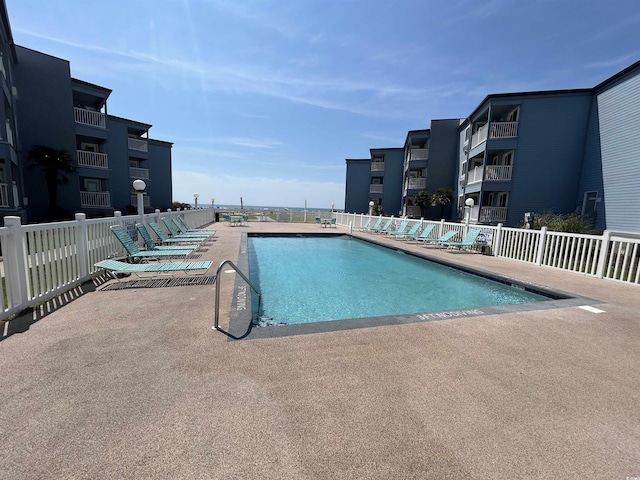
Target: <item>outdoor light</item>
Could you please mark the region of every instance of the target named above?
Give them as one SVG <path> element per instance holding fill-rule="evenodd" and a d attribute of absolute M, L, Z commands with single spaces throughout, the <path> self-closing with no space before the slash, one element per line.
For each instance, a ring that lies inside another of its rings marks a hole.
<path fill-rule="evenodd" d="M 369 203 L 369 216 L 373 215 L 372 214 L 373 209 L 374 205 L 374 203 L 375 202 L 371 201 Z"/>
<path fill-rule="evenodd" d="M 469 199 L 465 200 L 465 205 L 472 208 L 473 207 L 475 203 L 473 198 L 467 198 Z"/>
<path fill-rule="evenodd" d="M 198 193 L 194 193 L 194 208 L 197 209 L 198 207 L 198 201 L 199 195 Z"/>
<path fill-rule="evenodd" d="M 475 204 L 475 202 L 473 198 L 469 198 L 465 200 L 465 225 L 468 227 L 471 215 L 471 211 Z"/>
<path fill-rule="evenodd" d="M 215 197 L 212 197 L 211 200 L 211 205 L 213 209 L 215 205 Z"/>
<path fill-rule="evenodd" d="M 135 179 L 132 184 L 133 187 L 136 192 L 137 198 L 137 210 L 138 214 L 141 218 L 141 221 L 144 225 L 144 208 L 143 193 L 146 187 L 146 183 L 140 179 Z"/>

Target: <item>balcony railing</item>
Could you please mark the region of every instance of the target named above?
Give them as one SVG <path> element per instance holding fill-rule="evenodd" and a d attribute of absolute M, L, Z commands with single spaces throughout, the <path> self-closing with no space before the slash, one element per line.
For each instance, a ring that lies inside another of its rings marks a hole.
<path fill-rule="evenodd" d="M 74 107 L 75 119 L 76 123 L 82 124 L 104 129 L 106 128 L 106 115 L 103 113 L 82 108 Z"/>
<path fill-rule="evenodd" d="M 429 150 L 427 149 L 411 149 L 410 152 L 410 160 L 425 160 L 429 158 Z"/>
<path fill-rule="evenodd" d="M 11 126 L 8 120 L 7 119 L 6 126 L 7 141 L 10 145 L 14 146 L 14 142 L 13 133 Z"/>
<path fill-rule="evenodd" d="M 8 186 L 6 183 L 0 183 L 0 207 L 9 207 Z"/>
<path fill-rule="evenodd" d="M 384 163 L 385 162 L 373 162 L 371 165 L 371 171 L 383 171 L 385 170 Z"/>
<path fill-rule="evenodd" d="M 370 184 L 370 188 L 369 192 L 372 193 L 378 194 L 382 194 L 384 190 L 384 185 L 380 184 Z"/>
<path fill-rule="evenodd" d="M 485 167 L 485 172 L 484 179 L 487 181 L 510 181 L 512 176 L 512 166 L 498 165 L 489 165 Z"/>
<path fill-rule="evenodd" d="M 482 223 L 496 223 L 505 222 L 507 217 L 507 207 L 481 206 L 478 221 Z"/>
<path fill-rule="evenodd" d="M 426 178 L 409 178 L 408 181 L 407 188 L 410 189 L 422 189 L 426 188 Z"/>
<path fill-rule="evenodd" d="M 148 207 L 150 206 L 150 197 L 147 195 L 143 195 L 143 206 Z M 135 194 L 131 196 L 131 205 L 136 206 L 137 206 L 137 195 Z"/>
<path fill-rule="evenodd" d="M 476 131 L 472 136 L 471 143 L 471 147 L 472 149 L 483 142 L 487 140 L 488 129 L 488 125 L 485 124 Z"/>
<path fill-rule="evenodd" d="M 94 207 L 98 208 L 103 207 L 111 207 L 110 192 L 98 192 L 80 191 L 81 199 L 81 207 Z"/>
<path fill-rule="evenodd" d="M 146 152 L 148 152 L 148 144 L 146 140 L 134 138 L 128 138 L 128 145 L 129 149 Z"/>
<path fill-rule="evenodd" d="M 78 165 L 88 167 L 104 169 L 108 169 L 108 158 L 107 154 L 96 152 L 77 150 L 77 157 Z"/>
<path fill-rule="evenodd" d="M 149 169 L 134 167 L 129 167 L 129 173 L 131 178 L 135 178 L 142 179 L 146 180 L 149 179 Z"/>
<path fill-rule="evenodd" d="M 468 172 L 467 179 L 467 184 L 470 184 L 480 182 L 483 180 L 484 168 L 483 166 L 479 166 L 481 167 L 476 167 L 470 171 Z"/>
<path fill-rule="evenodd" d="M 518 131 L 518 122 L 492 122 L 490 132 L 490 138 L 508 138 L 517 137 Z"/>

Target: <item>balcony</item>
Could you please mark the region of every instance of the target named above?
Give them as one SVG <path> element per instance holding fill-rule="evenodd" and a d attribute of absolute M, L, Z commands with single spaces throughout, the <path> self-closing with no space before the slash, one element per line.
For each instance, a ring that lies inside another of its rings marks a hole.
<path fill-rule="evenodd" d="M 478 220 L 481 223 L 498 223 L 505 222 L 507 217 L 507 207 L 482 206 L 480 208 Z"/>
<path fill-rule="evenodd" d="M 426 178 L 409 178 L 407 184 L 407 188 L 410 189 L 422 189 L 426 188 Z"/>
<path fill-rule="evenodd" d="M 385 169 L 384 162 L 372 162 L 371 167 L 371 171 L 384 171 Z"/>
<path fill-rule="evenodd" d="M 79 166 L 89 167 L 103 169 L 108 169 L 108 158 L 107 154 L 97 152 L 78 150 L 77 153 L 77 161 Z"/>
<path fill-rule="evenodd" d="M 7 142 L 12 146 L 14 146 L 14 142 L 13 131 L 10 124 L 8 119 L 7 118 L 6 126 Z"/>
<path fill-rule="evenodd" d="M 129 149 L 135 150 L 137 151 L 148 152 L 148 145 L 147 140 L 134 138 L 128 138 L 128 145 Z"/>
<path fill-rule="evenodd" d="M 110 192 L 98 192 L 80 191 L 81 199 L 81 207 L 96 208 L 111 208 Z"/>
<path fill-rule="evenodd" d="M 143 195 L 143 206 L 146 207 L 150 207 L 151 203 L 150 201 L 150 197 L 147 195 Z M 137 206 L 137 196 L 138 195 L 135 194 L 131 195 L 131 205 L 136 206 Z"/>
<path fill-rule="evenodd" d="M 106 129 L 106 115 L 103 113 L 78 107 L 74 107 L 75 121 L 80 124 L 87 125 L 99 128 Z"/>
<path fill-rule="evenodd" d="M 410 152 L 410 156 L 409 160 L 411 161 L 416 160 L 427 160 L 429 157 L 429 150 L 427 149 L 411 149 Z"/>
<path fill-rule="evenodd" d="M 376 194 L 382 194 L 384 190 L 384 186 L 381 184 L 370 184 L 370 188 L 369 193 Z"/>
<path fill-rule="evenodd" d="M 472 135 L 471 142 L 471 149 L 472 149 L 479 145 L 487 140 L 488 132 L 488 125 L 486 124 L 481 127 Z"/>
<path fill-rule="evenodd" d="M 491 125 L 489 138 L 510 138 L 517 137 L 518 131 L 518 122 L 492 122 Z"/>
<path fill-rule="evenodd" d="M 484 171 L 484 167 L 482 166 L 478 166 L 480 167 L 476 167 L 468 172 L 467 177 L 467 184 L 471 184 L 481 182 L 483 179 Z"/>
<path fill-rule="evenodd" d="M 149 169 L 134 167 L 129 167 L 129 174 L 131 178 L 135 178 L 139 179 L 148 180 L 149 178 Z"/>
<path fill-rule="evenodd" d="M 500 165 L 490 165 L 484 166 L 477 167 L 468 172 L 466 184 L 468 185 L 484 181 L 510 181 L 512 177 L 512 166 Z"/>
<path fill-rule="evenodd" d="M 6 183 L 0 183 L 0 207 L 9 207 L 8 186 Z"/>

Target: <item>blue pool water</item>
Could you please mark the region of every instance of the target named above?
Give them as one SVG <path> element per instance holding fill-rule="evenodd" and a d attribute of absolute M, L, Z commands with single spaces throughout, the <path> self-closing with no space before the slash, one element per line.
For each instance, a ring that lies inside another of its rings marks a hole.
<path fill-rule="evenodd" d="M 550 299 L 541 295 L 442 265 L 346 236 L 319 237 L 315 236 L 248 237 L 250 279 L 262 293 L 262 315 L 275 323 L 294 324 L 343 319 L 395 315 L 535 302 Z"/>

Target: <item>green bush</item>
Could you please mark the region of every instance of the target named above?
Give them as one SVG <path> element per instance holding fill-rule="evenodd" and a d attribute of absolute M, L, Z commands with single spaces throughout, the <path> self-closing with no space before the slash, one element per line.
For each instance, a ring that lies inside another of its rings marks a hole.
<path fill-rule="evenodd" d="M 567 214 L 554 214 L 551 212 L 544 212 L 544 213 L 534 215 L 534 229 L 540 229 L 544 227 L 551 231 L 571 233 L 594 233 L 594 226 L 591 221 L 581 216 L 578 212 L 574 212 Z"/>

